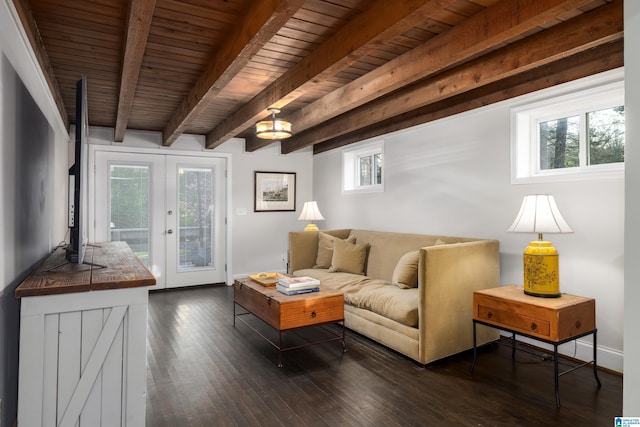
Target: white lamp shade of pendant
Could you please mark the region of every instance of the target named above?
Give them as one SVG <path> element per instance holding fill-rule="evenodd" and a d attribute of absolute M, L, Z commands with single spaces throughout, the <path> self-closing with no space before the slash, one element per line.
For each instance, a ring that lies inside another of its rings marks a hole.
<path fill-rule="evenodd" d="M 570 233 L 574 232 L 562 216 L 552 195 L 528 195 L 524 197 L 520 210 L 512 225 L 506 230 L 510 232 L 547 233 Z"/>
<path fill-rule="evenodd" d="M 299 220 L 313 221 L 318 220 L 324 220 L 324 218 L 320 212 L 317 205 L 317 201 L 309 201 L 305 202 L 301 213 L 298 219 Z"/>

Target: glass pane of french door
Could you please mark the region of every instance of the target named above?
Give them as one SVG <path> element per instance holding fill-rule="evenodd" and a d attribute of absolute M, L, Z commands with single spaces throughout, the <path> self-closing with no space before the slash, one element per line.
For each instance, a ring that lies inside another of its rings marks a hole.
<path fill-rule="evenodd" d="M 191 167 L 180 166 L 178 170 L 178 218 L 179 223 L 178 232 L 179 252 L 178 269 L 183 270 L 201 267 L 212 267 L 212 254 L 213 229 L 212 224 L 213 200 L 213 172 L 211 168 Z"/>
<path fill-rule="evenodd" d="M 109 209 L 110 241 L 126 241 L 139 258 L 146 266 L 150 268 L 150 226 L 149 222 L 150 202 L 150 166 L 144 165 L 111 164 L 109 170 L 109 184 L 110 204 Z"/>

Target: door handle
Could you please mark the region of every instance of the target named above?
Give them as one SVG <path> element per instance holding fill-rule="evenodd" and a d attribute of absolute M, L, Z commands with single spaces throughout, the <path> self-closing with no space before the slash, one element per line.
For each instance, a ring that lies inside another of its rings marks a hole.
<path fill-rule="evenodd" d="M 167 229 L 167 234 L 172 234 L 173 232 L 172 228 L 171 230 L 170 228 L 168 231 Z"/>

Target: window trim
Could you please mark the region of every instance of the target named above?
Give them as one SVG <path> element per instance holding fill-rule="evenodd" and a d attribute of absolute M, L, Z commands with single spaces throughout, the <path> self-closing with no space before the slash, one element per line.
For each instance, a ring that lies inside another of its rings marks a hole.
<path fill-rule="evenodd" d="M 376 140 L 369 142 L 354 144 L 347 148 L 342 150 L 342 194 L 384 192 L 384 140 Z M 372 156 L 379 153 L 382 157 L 381 184 L 364 185 L 360 185 L 358 181 L 358 166 L 360 157 Z"/>
<path fill-rule="evenodd" d="M 624 105 L 624 70 L 617 69 L 538 92 L 537 96 L 529 97 L 525 101 L 514 106 L 510 111 L 511 183 L 516 184 L 604 179 L 624 179 L 624 162 L 593 165 L 586 165 L 584 161 L 587 157 L 581 156 L 581 166 L 570 168 L 540 170 L 540 158 L 538 124 L 543 121 L 583 114 L 587 110 L 592 111 Z M 581 133 L 585 124 L 581 122 Z M 582 107 L 586 102 L 589 107 Z M 587 148 L 580 146 L 581 151 Z"/>

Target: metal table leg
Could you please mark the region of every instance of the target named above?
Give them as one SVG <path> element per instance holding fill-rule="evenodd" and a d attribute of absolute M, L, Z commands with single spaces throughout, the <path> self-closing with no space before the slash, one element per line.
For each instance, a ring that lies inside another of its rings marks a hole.
<path fill-rule="evenodd" d="M 555 390 L 556 404 L 559 409 L 560 406 L 559 383 L 558 358 L 558 345 L 554 343 L 554 382 Z"/>
<path fill-rule="evenodd" d="M 283 367 L 282 358 L 282 335 L 282 331 L 279 331 L 279 335 L 278 354 L 278 367 L 281 368 Z"/>
<path fill-rule="evenodd" d="M 471 368 L 471 372 L 473 372 L 475 367 L 477 352 L 477 348 L 476 329 L 476 322 L 474 318 L 473 323 L 473 359 Z"/>
<path fill-rule="evenodd" d="M 594 376 L 597 382 L 598 388 L 601 388 L 601 383 L 598 376 L 597 367 L 597 331 L 596 329 L 593 333 L 593 370 Z"/>

